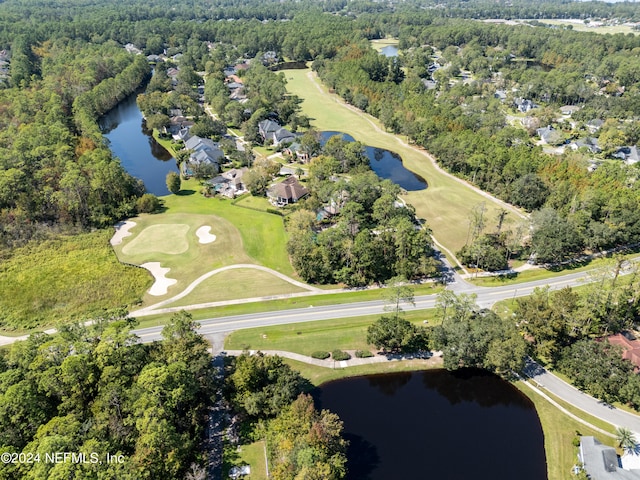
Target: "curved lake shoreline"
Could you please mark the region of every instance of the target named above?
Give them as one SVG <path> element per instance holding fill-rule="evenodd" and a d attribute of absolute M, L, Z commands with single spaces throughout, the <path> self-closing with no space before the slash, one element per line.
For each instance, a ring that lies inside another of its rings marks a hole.
<path fill-rule="evenodd" d="M 351 442 L 348 452 L 348 479 L 386 480 L 392 478 L 441 478 L 451 480 L 474 478 L 492 480 L 542 480 L 547 478 L 546 461 L 541 424 L 532 402 L 514 386 L 492 374 L 477 370 L 462 370 L 455 372 L 443 370 L 423 371 L 363 376 L 333 381 L 321 385 L 314 395 L 319 406 L 337 413 L 344 422 L 346 438 Z"/>

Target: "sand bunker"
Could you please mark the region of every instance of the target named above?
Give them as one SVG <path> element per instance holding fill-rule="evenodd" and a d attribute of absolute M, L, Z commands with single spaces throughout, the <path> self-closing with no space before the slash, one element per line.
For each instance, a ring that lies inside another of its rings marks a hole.
<path fill-rule="evenodd" d="M 167 278 L 166 275 L 170 270 L 170 268 L 162 268 L 160 262 L 148 262 L 141 265 L 140 266 L 150 271 L 153 276 L 154 276 L 155 282 L 147 293 L 153 296 L 161 296 L 166 294 L 169 287 L 177 283 L 176 279 Z"/>
<path fill-rule="evenodd" d="M 126 221 L 124 222 L 118 222 L 115 226 L 116 231 L 114 235 L 111 239 L 110 242 L 113 246 L 121 244 L 124 238 L 129 236 L 133 234 L 129 230 L 137 224 L 132 221 Z"/>
<path fill-rule="evenodd" d="M 213 243 L 216 239 L 216 235 L 210 233 L 211 227 L 209 226 L 202 226 L 196 230 L 196 234 L 199 240 L 199 243 L 204 244 Z"/>

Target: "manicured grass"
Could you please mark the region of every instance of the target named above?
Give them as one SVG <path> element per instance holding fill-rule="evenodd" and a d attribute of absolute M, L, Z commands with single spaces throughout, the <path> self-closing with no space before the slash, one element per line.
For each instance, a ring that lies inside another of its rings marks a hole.
<path fill-rule="evenodd" d="M 250 464 L 251 472 L 248 476 L 242 478 L 245 480 L 267 480 L 267 477 L 265 461 L 264 440 L 256 442 L 238 447 L 238 458 L 234 463 L 238 465 Z"/>
<path fill-rule="evenodd" d="M 586 436 L 595 436 L 604 444 L 613 446 L 613 440 L 573 420 L 521 382 L 516 382 L 515 386 L 531 399 L 534 404 L 541 423 L 544 435 L 544 443 L 547 461 L 548 480 L 565 480 L 570 477 L 572 466 L 577 463 L 577 448 L 573 446 L 572 441 L 576 436 L 576 432 Z"/>
<path fill-rule="evenodd" d="M 318 350 L 331 351 L 335 349 L 350 350 L 374 350 L 374 347 L 366 342 L 366 329 L 378 319 L 380 315 L 370 315 L 349 318 L 266 327 L 251 329 L 239 330 L 232 333 L 225 339 L 225 348 L 232 350 L 242 349 L 263 350 L 283 350 L 310 356 L 313 352 Z M 424 326 L 424 319 L 431 326 L 437 323 L 435 310 L 407 312 L 404 318 L 419 326 Z"/>
<path fill-rule="evenodd" d="M 184 224 L 159 224 L 148 226 L 137 235 L 122 248 L 122 253 L 129 256 L 143 255 L 149 253 L 158 253 L 172 255 L 180 254 L 186 252 L 189 248 L 189 242 L 186 235 L 191 226 Z M 195 231 L 190 233 L 195 236 Z"/>
<path fill-rule="evenodd" d="M 180 195 L 170 195 L 163 198 L 168 213 L 174 213 L 185 214 L 189 213 L 213 215 L 223 218 L 229 222 L 239 231 L 242 241 L 242 246 L 249 257 L 256 263 L 269 267 L 290 276 L 295 276 L 286 251 L 287 234 L 284 230 L 282 217 L 274 215 L 234 206 L 229 199 L 221 198 L 207 198 L 195 193 L 200 190 L 199 183 L 193 179 L 182 182 L 182 191 Z"/>
<path fill-rule="evenodd" d="M 312 125 L 319 130 L 333 130 L 347 133 L 365 144 L 394 151 L 400 155 L 406 167 L 427 180 L 428 188 L 424 190 L 411 192 L 404 195 L 404 199 L 415 207 L 418 218 L 425 218 L 438 241 L 455 253 L 463 246 L 467 237 L 470 215 L 472 208 L 484 202 L 487 206 L 486 223 L 489 229 L 497 224 L 497 213 L 501 206 L 435 168 L 425 152 L 408 145 L 400 137 L 384 132 L 376 119 L 345 105 L 338 96 L 329 93 L 309 70 L 285 70 L 284 74 L 287 80 L 287 90 L 303 99 L 302 111 L 312 119 Z M 505 226 L 514 221 L 514 215 L 510 213 L 507 217 Z"/>
<path fill-rule="evenodd" d="M 266 212 L 269 208 L 273 209 L 277 208 L 271 205 L 266 197 L 257 197 L 250 194 L 246 194 L 234 202 L 234 206 L 254 209 Z"/>
<path fill-rule="evenodd" d="M 292 368 L 298 371 L 315 386 L 320 385 L 326 382 L 339 379 L 351 377 L 384 373 L 402 372 L 409 371 L 419 371 L 428 369 L 441 368 L 441 359 L 427 361 L 422 359 L 418 359 L 386 362 L 356 366 L 340 369 L 333 369 L 315 366 L 289 359 L 283 359 L 285 363 L 289 364 Z"/>
<path fill-rule="evenodd" d="M 232 299 L 258 297 L 306 291 L 302 288 L 298 287 L 267 272 L 250 269 L 235 269 L 219 273 L 202 282 L 192 293 L 174 303 L 165 306 L 169 307 L 190 305 Z"/>
<path fill-rule="evenodd" d="M 135 304 L 141 301 L 142 294 L 152 283 L 151 277 L 145 270 L 121 264 L 117 259 L 109 243 L 114 229 L 106 229 L 90 233 L 60 237 L 40 243 L 33 243 L 14 250 L 9 258 L 0 262 L 0 328 L 15 334 L 22 334 L 33 328 L 54 326 L 59 321 L 88 318 L 99 310 Z"/>
<path fill-rule="evenodd" d="M 253 263 L 242 247 L 242 239 L 238 230 L 227 220 L 212 215 L 168 213 L 157 215 L 146 215 L 130 219 L 137 224 L 129 230 L 133 234 L 123 239 L 123 243 L 114 247 L 120 259 L 125 262 L 138 265 L 148 262 L 160 262 L 162 267 L 171 269 L 167 276 L 178 280 L 178 283 L 168 289 L 168 293 L 163 296 L 155 296 L 145 295 L 145 304 L 150 304 L 177 294 L 197 278 L 207 272 L 222 266 L 238 263 Z M 156 240 L 144 234 L 150 229 L 155 233 L 176 230 L 175 224 L 185 225 L 187 231 L 176 237 Z M 211 232 L 217 236 L 216 241 L 208 244 L 200 244 L 195 233 L 200 226 L 211 226 Z M 180 244 L 186 240 L 188 243 L 187 248 L 181 254 L 160 252 L 155 246 L 162 242 L 169 251 L 179 252 L 178 246 L 173 251 L 168 245 L 172 240 Z M 142 234 L 143 242 L 137 240 Z M 130 249 L 137 253 L 131 255 Z M 135 248 L 128 248 L 133 244 Z"/>

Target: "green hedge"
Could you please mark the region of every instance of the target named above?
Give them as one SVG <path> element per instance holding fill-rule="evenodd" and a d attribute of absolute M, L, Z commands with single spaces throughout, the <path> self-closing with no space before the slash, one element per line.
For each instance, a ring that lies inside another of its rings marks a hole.
<path fill-rule="evenodd" d="M 316 351 L 311 354 L 312 359 L 313 358 L 318 359 L 326 359 L 330 357 L 330 353 L 325 351 Z"/>
<path fill-rule="evenodd" d="M 333 360 L 338 361 L 343 361 L 351 359 L 351 355 L 349 353 L 336 349 L 331 354 Z"/>

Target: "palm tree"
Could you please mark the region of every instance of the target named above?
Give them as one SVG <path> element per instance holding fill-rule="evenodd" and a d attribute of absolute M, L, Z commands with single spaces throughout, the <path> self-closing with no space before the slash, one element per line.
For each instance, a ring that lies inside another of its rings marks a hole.
<path fill-rule="evenodd" d="M 618 442 L 618 446 L 628 453 L 633 453 L 637 451 L 638 446 L 634 435 L 632 431 L 625 427 L 618 427 L 616 430 L 616 439 Z"/>

